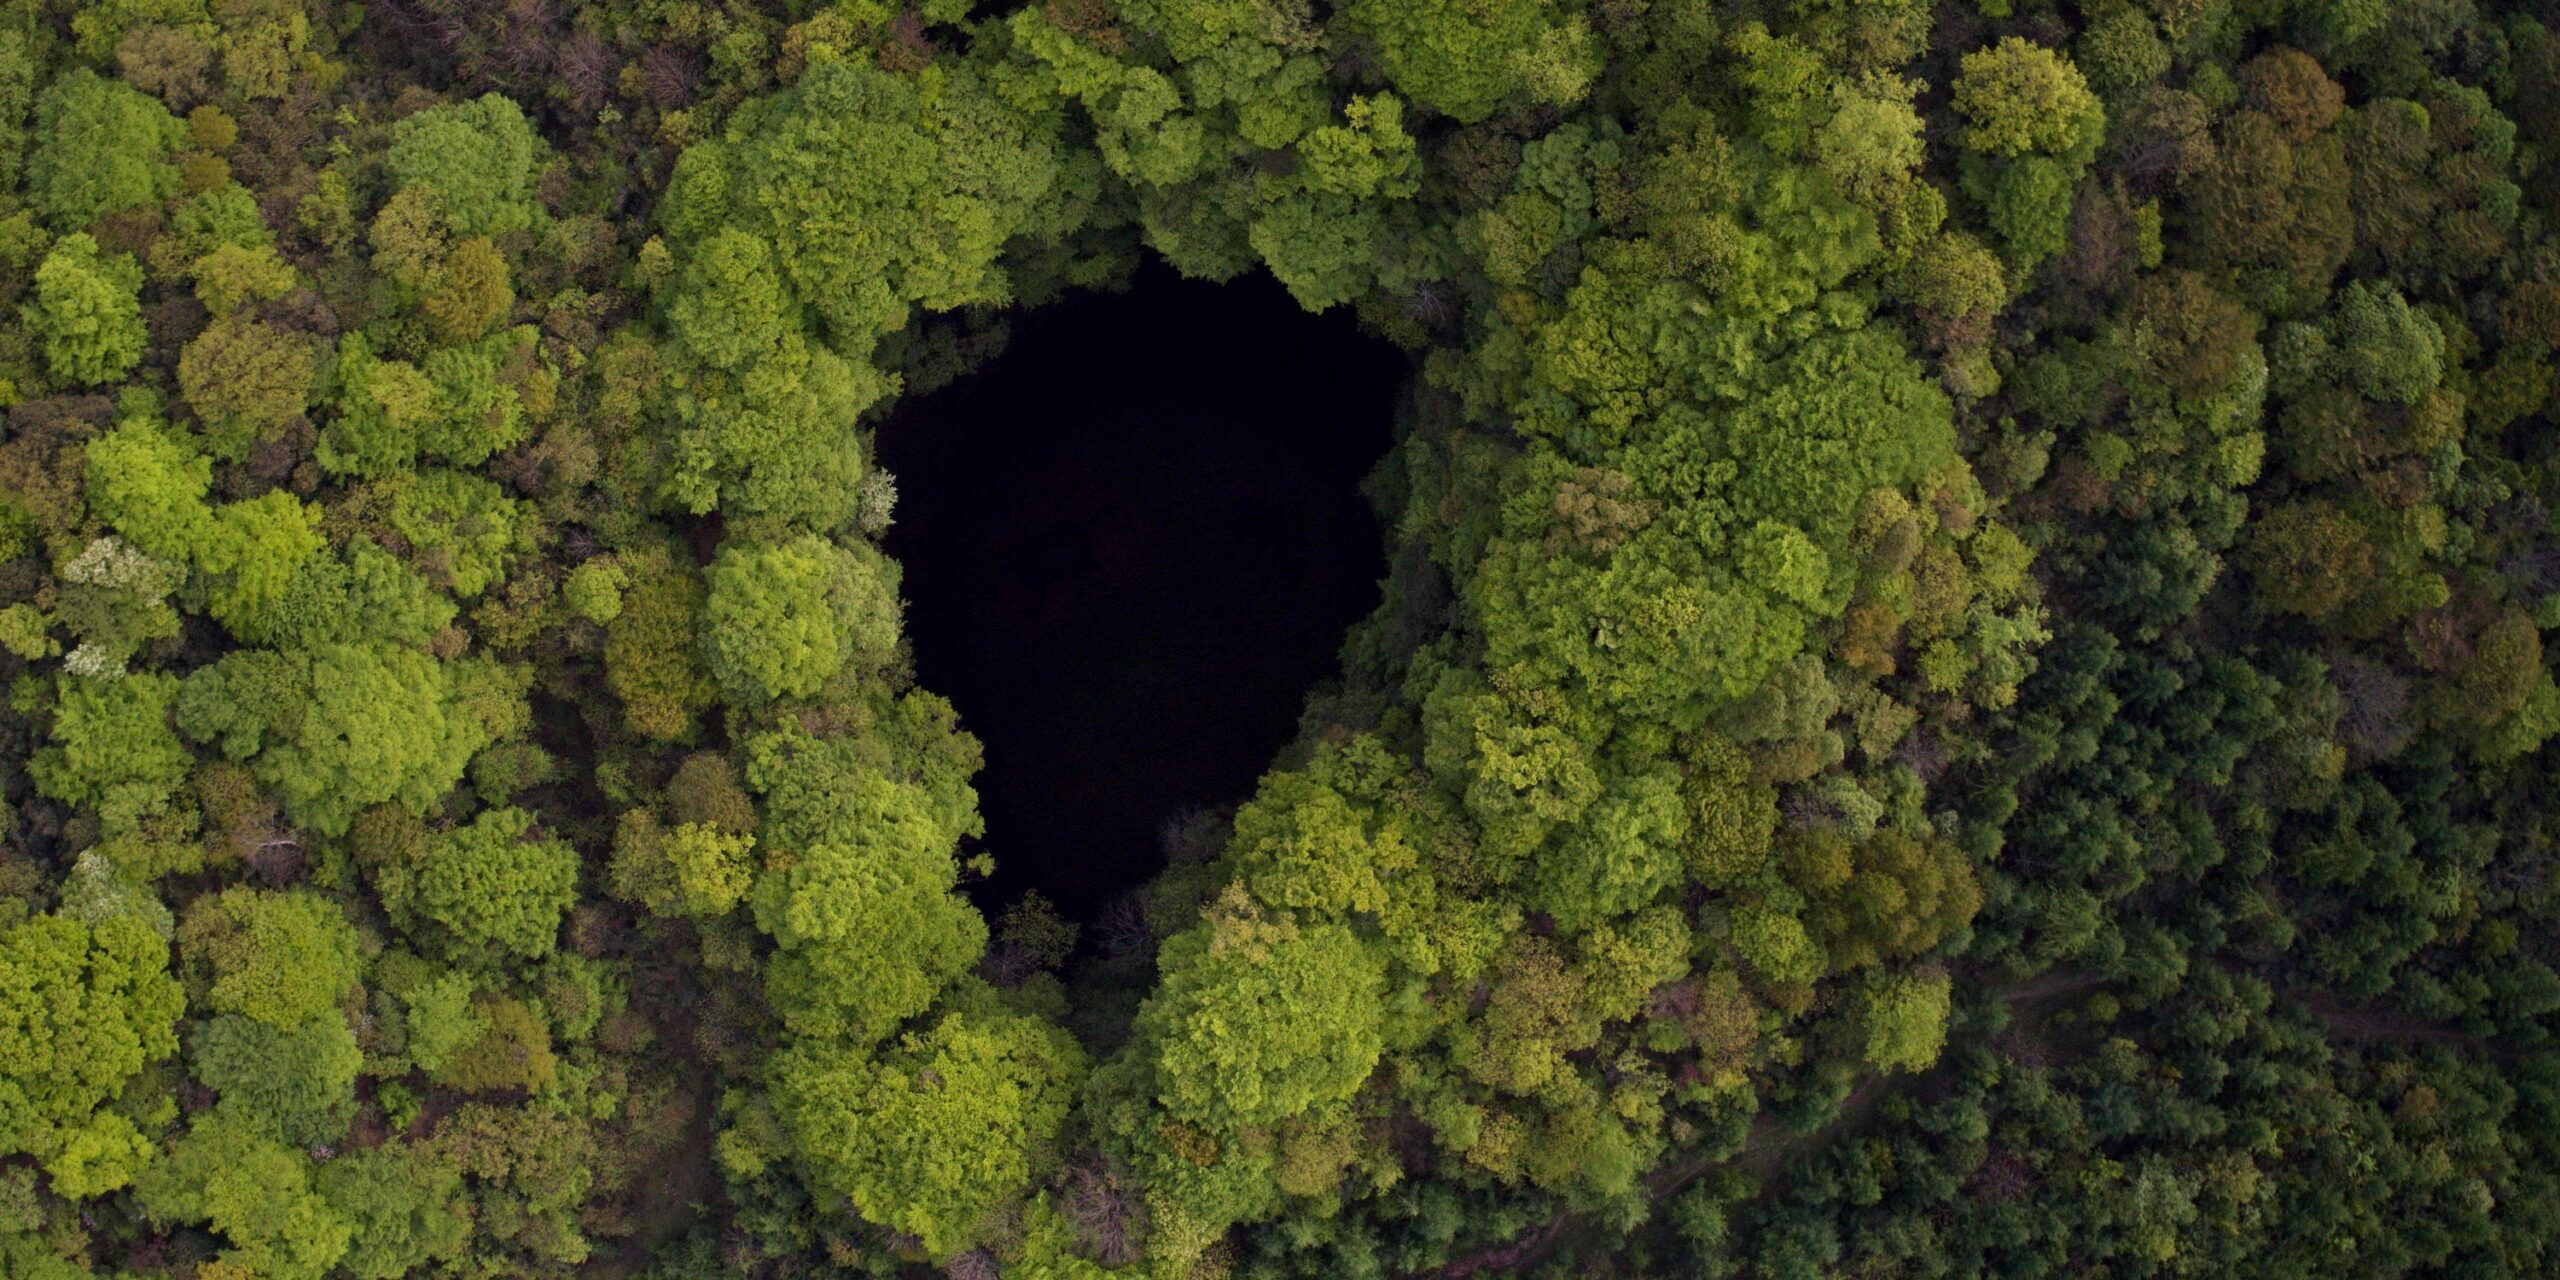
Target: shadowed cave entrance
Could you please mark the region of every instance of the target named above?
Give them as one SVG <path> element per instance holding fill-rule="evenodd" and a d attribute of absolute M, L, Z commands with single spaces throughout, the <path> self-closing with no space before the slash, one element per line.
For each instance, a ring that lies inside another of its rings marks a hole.
<path fill-rule="evenodd" d="M 1267 275 L 1221 285 L 1182 280 L 1153 263 L 1125 295 L 1082 294 L 1015 317 L 1007 352 L 945 389 L 904 402 L 877 431 L 880 461 L 899 478 L 900 503 L 885 546 L 904 565 L 909 627 L 923 686 L 950 697 L 987 754 L 978 785 L 997 873 L 977 896 L 989 907 L 1037 889 L 1072 919 L 1087 920 L 1160 867 L 1163 824 L 1189 811 L 1239 802 L 1292 734 L 1308 687 L 1335 672 L 1344 631 L 1378 604 L 1382 533 L 1357 484 L 1390 445 L 1395 391 L 1408 366 L 1395 347 L 1360 333 L 1347 310 L 1309 316 Z"/>

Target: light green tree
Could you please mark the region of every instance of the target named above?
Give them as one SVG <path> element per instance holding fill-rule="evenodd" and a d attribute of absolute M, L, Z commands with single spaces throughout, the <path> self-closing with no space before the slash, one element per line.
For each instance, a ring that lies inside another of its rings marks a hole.
<path fill-rule="evenodd" d="M 452 673 L 434 658 L 414 650 L 327 642 L 292 654 L 241 649 L 189 676 L 177 702 L 179 729 L 243 762 L 284 801 L 294 819 L 329 835 L 343 834 L 359 810 L 388 801 L 423 813 L 459 781 L 471 755 L 491 739 L 487 724 L 463 706 Z"/>
<path fill-rule="evenodd" d="M 709 918 L 726 914 L 741 901 L 749 888 L 754 868 L 750 855 L 755 843 L 753 835 L 726 832 L 704 823 L 690 822 L 668 827 L 647 809 L 626 812 L 617 828 L 610 878 L 614 893 L 659 915 Z"/>
<path fill-rule="evenodd" d="M 182 963 L 198 1005 L 217 1013 L 242 1015 L 277 1028 L 294 1027 L 335 1013 L 358 981 L 358 939 L 337 903 L 313 893 L 268 891 L 243 886 L 196 898 L 188 907 L 177 936 Z"/>
<path fill-rule="evenodd" d="M 323 429 L 315 455 L 321 466 L 333 472 L 371 478 L 394 475 L 413 466 L 418 450 L 418 438 L 435 412 L 436 387 L 426 374 L 409 362 L 376 358 L 369 342 L 361 333 L 345 335 L 339 342 L 336 366 L 335 418 Z"/>
<path fill-rule="evenodd" d="M 796 303 L 783 280 L 771 246 L 744 230 L 724 226 L 690 252 L 668 294 L 666 305 L 670 329 L 691 357 L 716 370 L 738 371 L 771 360 L 803 329 Z"/>
<path fill-rule="evenodd" d="M 56 376 L 74 383 L 93 385 L 116 381 L 141 360 L 146 340 L 138 299 L 142 271 L 129 255 L 102 253 L 96 241 L 83 232 L 59 240 L 36 270 L 34 298 L 21 313 L 30 330 L 42 339 L 48 366 Z"/>
<path fill-rule="evenodd" d="M 160 101 L 120 81 L 101 77 L 86 67 L 74 67 L 48 85 L 36 101 L 36 146 L 27 166 L 28 189 L 35 208 L 56 230 L 81 232 L 106 215 L 165 200 L 178 192 L 178 173 L 167 159 L 183 139 L 184 127 Z"/>
<path fill-rule="evenodd" d="M 2359 280 L 2349 283 L 2339 295 L 2330 328 L 2336 343 L 2336 363 L 2346 382 L 2366 397 L 2406 405 L 2416 404 L 2442 380 L 2447 342 L 2435 322 L 2411 307 L 2399 290 Z"/>
<path fill-rule="evenodd" d="M 238 313 L 207 326 L 182 352 L 178 367 L 179 389 L 204 426 L 208 448 L 233 461 L 245 456 L 253 442 L 268 438 L 301 415 L 310 402 L 317 356 L 313 342 Z"/>
<path fill-rule="evenodd" d="M 144 552 L 165 559 L 188 563 L 194 559 L 210 514 L 204 500 L 211 483 L 211 462 L 185 445 L 182 438 L 145 419 L 126 419 L 86 447 L 83 490 L 94 513 Z"/>
<path fill-rule="evenodd" d="M 346 1021 L 333 1013 L 284 1027 L 237 1015 L 220 1015 L 203 1024 L 191 1034 L 190 1061 L 194 1078 L 217 1092 L 218 1108 L 257 1133 L 297 1148 L 333 1142 L 343 1135 L 355 1112 L 354 1082 L 364 1058 Z"/>
<path fill-rule="evenodd" d="M 67 803 L 95 809 L 111 832 L 127 831 L 147 815 L 160 811 L 184 779 L 193 759 L 168 725 L 167 717 L 180 686 L 173 676 L 153 673 L 96 679 L 63 675 L 54 709 L 52 743 L 34 753 L 28 766 L 40 792 Z"/>
<path fill-rule="evenodd" d="M 313 628 L 312 611 L 336 602 L 312 599 L 302 588 L 311 585 L 307 573 L 335 563 L 327 557 L 327 540 L 319 529 L 320 511 L 282 490 L 270 490 L 253 499 L 217 507 L 194 554 L 207 586 L 206 612 L 239 639 L 252 643 L 280 643 L 302 638 Z"/>
<path fill-rule="evenodd" d="M 479 963 L 493 952 L 537 961 L 555 949 L 561 917 L 575 902 L 579 854 L 562 839 L 532 835 L 534 815 L 518 808 L 485 810 L 470 824 L 430 838 L 425 859 L 416 867 L 385 867 L 376 880 L 386 904 L 441 926 L 454 960 Z"/>
<path fill-rule="evenodd" d="M 170 1056 L 178 1049 L 174 1027 L 183 1006 L 182 992 L 167 971 L 167 943 L 148 926 L 128 918 L 107 919 L 93 925 L 51 914 L 29 919 L 0 932 L 0 1152 L 31 1155 L 57 1169 L 57 1189 L 76 1195 L 96 1195 L 125 1184 L 149 1148 L 123 1114 L 98 1110 L 147 1065 Z"/>
<path fill-rule="evenodd" d="M 461 1255 L 470 1237 L 469 1202 L 461 1173 L 450 1161 L 395 1142 L 367 1150 L 345 1153 L 320 1168 L 315 1181 L 318 1192 L 351 1226 L 350 1245 L 339 1265 L 361 1280 L 396 1280 Z"/>
<path fill-rule="evenodd" d="M 1383 1051 L 1383 960 L 1342 924 L 1301 925 L 1265 918 L 1238 897 L 1230 896 L 1210 922 L 1167 941 L 1160 962 L 1162 978 L 1140 1014 L 1139 1026 L 1154 1047 L 1161 1100 L 1175 1117 L 1218 1131 L 1268 1125 L 1349 1097 L 1368 1077 Z"/>
<path fill-rule="evenodd" d="M 1376 41 L 1381 67 L 1400 92 L 1463 123 L 1477 123 L 1503 107 L 1568 106 L 1580 99 L 1601 67 L 1602 53 L 1577 4 L 1564 0 L 1496 0 L 1492 3 L 1466 3 L 1443 0 L 1397 3 L 1392 0 L 1361 0 L 1344 8 L 1351 23 Z"/>
<path fill-rule="evenodd" d="M 929 1006 L 942 987 L 976 960 L 987 939 L 983 919 L 951 890 L 957 872 L 949 854 L 957 835 L 938 819 L 922 789 L 865 772 L 832 778 L 837 812 L 809 844 L 776 832 L 749 899 L 758 926 L 782 948 L 767 967 L 766 989 L 777 1010 L 797 1034 L 870 1044 Z"/>
<path fill-rule="evenodd" d="M 1951 980 L 1946 972 L 1939 970 L 1920 974 L 1898 973 L 1874 977 L 1867 983 L 1864 998 L 1865 1061 L 1885 1071 L 1920 1071 L 1935 1063 L 1944 1045 L 1951 1004 Z"/>
<path fill-rule="evenodd" d="M 246 247 L 228 244 L 216 247 L 192 265 L 197 298 L 217 320 L 252 304 L 270 302 L 292 291 L 299 282 L 299 275 L 269 246 Z"/>
<path fill-rule="evenodd" d="M 867 360 L 877 340 L 903 326 L 912 304 L 938 310 L 1006 300 L 1010 287 L 997 259 L 1008 240 L 1032 227 L 1059 180 L 1055 125 L 1025 117 L 964 66 L 939 67 L 932 96 L 865 57 L 813 56 L 797 83 L 734 114 L 721 141 L 690 147 L 680 160 L 661 213 L 684 257 L 726 225 L 771 245 L 793 293 L 823 320 L 828 341 L 848 359 Z"/>
<path fill-rule="evenodd" d="M 532 225 L 536 212 L 531 196 L 539 144 L 532 128 L 512 99 L 492 93 L 466 103 L 439 105 L 400 120 L 394 127 L 383 163 L 400 188 L 424 188 L 438 195 L 443 215 L 458 235 L 469 237 L 523 230 Z"/>
<path fill-rule="evenodd" d="M 896 647 L 899 621 L 896 566 L 865 544 L 844 547 L 812 534 L 778 545 L 726 546 L 710 568 L 708 596 L 701 615 L 705 666 L 735 701 L 750 702 L 812 695 L 849 662 L 868 667 L 884 661 Z"/>
<path fill-rule="evenodd" d="M 397 478 L 388 484 L 391 526 L 410 544 L 413 565 L 466 601 L 501 583 L 517 557 L 529 549 L 527 508 L 489 479 L 465 470 L 437 467 Z"/>
<path fill-rule="evenodd" d="M 2083 164 L 2095 151 L 2104 131 L 2105 111 L 2077 68 L 2062 53 L 2012 35 L 1995 45 L 1965 54 L 1953 90 L 1955 107 L 1969 122 L 1963 141 L 1973 150 L 2011 158 L 2032 153 L 2075 158 Z"/>
<path fill-rule="evenodd" d="M 198 1119 L 136 1182 L 137 1201 L 154 1221 L 168 1225 L 205 1223 L 230 1242 L 221 1259 L 262 1280 L 320 1280 L 345 1256 L 353 1234 L 348 1218 L 311 1188 L 312 1165 L 307 1156 L 260 1134 L 241 1116 L 219 1110 Z"/>
<path fill-rule="evenodd" d="M 621 700 L 625 722 L 641 736 L 661 741 L 685 740 L 695 731 L 695 716 L 716 701 L 718 690 L 704 668 L 699 632 L 704 587 L 693 566 L 659 547 L 620 557 L 631 581 L 608 628 L 604 651 L 607 687 Z"/>
<path fill-rule="evenodd" d="M 821 1050 L 788 1056 L 775 1069 L 777 1100 L 800 1152 L 827 1186 L 846 1195 L 867 1219 L 918 1237 L 929 1256 L 946 1257 L 983 1239 L 1001 1206 L 1036 1185 L 1056 1161 L 1055 1144 L 1082 1075 L 1083 1055 L 1063 1029 L 1020 1014 L 951 1012 L 872 1062 Z"/>

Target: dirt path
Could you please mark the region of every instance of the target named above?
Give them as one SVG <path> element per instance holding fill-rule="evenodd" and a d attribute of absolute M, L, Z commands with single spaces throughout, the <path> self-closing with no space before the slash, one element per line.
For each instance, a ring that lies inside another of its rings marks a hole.
<path fill-rule="evenodd" d="M 2329 1041 L 2358 1044 L 2417 1043 L 2459 1046 L 2481 1055 L 2503 1060 L 2515 1058 L 2516 1051 L 2493 1040 L 2464 1031 L 2452 1024 L 2420 1018 L 2378 1001 L 2353 1001 L 2329 992 L 2290 991 L 2285 994 L 2322 1021 Z"/>
<path fill-rule="evenodd" d="M 1809 1134 L 1794 1134 L 1764 1113 L 1754 1119 L 1741 1150 L 1727 1157 L 1691 1160 L 1658 1168 L 1646 1176 L 1651 1195 L 1657 1202 L 1676 1194 L 1700 1177 L 1721 1168 L 1732 1168 L 1765 1184 L 1792 1165 L 1808 1160 L 1864 1126 L 1890 1094 L 1929 1074 L 1898 1076 L 1864 1076 L 1821 1128 Z M 1591 1224 L 1569 1213 L 1559 1215 L 1506 1244 L 1472 1253 L 1419 1276 L 1451 1280 L 1482 1274 L 1507 1274 L 1542 1262 L 1566 1245 L 1582 1241 L 1592 1233 Z M 2014 1023 L 2031 1019 L 2039 1023 L 2063 997 L 2099 987 L 2107 981 L 2098 975 L 2059 970 L 2007 986 L 1999 994 L 2009 1005 Z"/>
<path fill-rule="evenodd" d="M 706 1206 L 720 1195 L 712 1147 L 715 1104 L 711 1071 L 697 1071 L 692 1112 L 681 1140 L 659 1153 L 659 1161 L 633 1193 L 632 1218 L 642 1227 L 587 1262 L 580 1270 L 581 1280 L 627 1280 L 650 1267 L 660 1249 L 692 1228 Z"/>
<path fill-rule="evenodd" d="M 1795 1135 L 1764 1114 L 1755 1118 L 1741 1151 L 1720 1159 L 1702 1159 L 1658 1168 L 1646 1178 L 1656 1201 L 1674 1195 L 1698 1178 L 1720 1168 L 1733 1168 L 1767 1186 L 1789 1167 L 1811 1159 L 1867 1123 L 1887 1096 L 1937 1073 L 1864 1077 L 1843 1102 L 1834 1117 L 1813 1134 Z M 2285 991 L 2285 995 L 2322 1020 L 2333 1040 L 2358 1043 L 2431 1043 L 2463 1045 L 2481 1052 L 2512 1057 L 2512 1052 L 2450 1025 L 2426 1020 L 2374 1003 L 2354 1003 L 2325 992 Z M 1508 1243 L 1467 1255 L 1417 1276 L 1451 1280 L 1483 1274 L 1509 1274 L 1543 1262 L 1565 1247 L 1589 1239 L 1595 1228 L 1569 1212 L 1557 1216 Z M 2069 997 L 2104 986 L 2110 980 L 2095 974 L 2062 969 L 2002 987 L 1998 995 L 2010 1007 L 2011 1023 L 2002 1038 L 2036 1037 Z"/>

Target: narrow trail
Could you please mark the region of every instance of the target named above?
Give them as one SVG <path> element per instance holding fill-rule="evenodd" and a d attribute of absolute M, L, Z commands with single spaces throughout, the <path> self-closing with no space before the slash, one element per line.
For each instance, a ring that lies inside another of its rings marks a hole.
<path fill-rule="evenodd" d="M 1892 1092 L 1933 1073 L 1895 1077 L 1872 1075 L 1862 1078 L 1823 1126 L 1809 1134 L 1795 1134 L 1764 1113 L 1754 1119 L 1741 1149 L 1731 1155 L 1663 1165 L 1645 1177 L 1652 1198 L 1659 1201 L 1676 1194 L 1700 1177 L 1721 1169 L 1731 1168 L 1765 1184 L 1787 1168 L 1815 1156 L 1864 1125 Z M 1508 1274 L 1549 1259 L 1561 1248 L 1588 1238 L 1593 1226 L 1576 1213 L 1559 1214 L 1506 1244 L 1478 1251 L 1416 1275 L 1416 1279 L 1453 1280 L 1483 1274 Z M 2073 971 L 2056 971 L 2004 987 L 1998 994 L 2009 1005 L 2013 1023 L 2040 1018 L 2064 998 L 2105 984 L 2103 976 Z"/>
<path fill-rule="evenodd" d="M 650 1268 L 661 1248 L 687 1232 L 722 1192 L 713 1151 L 715 1102 L 712 1072 L 700 1071 L 693 1089 L 693 1102 L 683 1138 L 660 1154 L 661 1162 L 634 1192 L 631 1217 L 643 1226 L 591 1258 L 578 1272 L 584 1280 L 626 1280 Z"/>
<path fill-rule="evenodd" d="M 1794 1134 L 1765 1114 L 1756 1117 L 1740 1150 L 1728 1156 L 1667 1164 L 1645 1176 L 1653 1200 L 1663 1201 L 1701 1177 L 1724 1168 L 1740 1172 L 1766 1187 L 1787 1169 L 1813 1158 L 1866 1125 L 1889 1095 L 1938 1075 L 1942 1069 L 1910 1075 L 1864 1077 L 1821 1128 L 1809 1134 Z M 2417 1018 L 2379 1004 L 2348 1002 L 2328 993 L 2287 991 L 2283 994 L 2322 1021 L 2333 1041 L 2368 1044 L 2409 1043 L 2455 1044 L 2504 1057 L 2513 1052 L 2447 1024 Z M 1485 1274 L 1512 1274 L 1548 1260 L 1565 1248 L 1589 1240 L 1596 1228 L 1579 1214 L 1559 1214 L 1509 1242 L 1472 1253 L 1411 1277 L 1407 1280 L 1455 1280 Z M 2106 985 L 2111 980 L 2093 973 L 2061 969 L 2001 987 L 1997 995 L 2008 1005 L 2012 1021 L 2001 1037 L 2036 1036 L 2068 998 Z"/>
<path fill-rule="evenodd" d="M 618 1194 L 635 1229 L 629 1234 L 602 1243 L 578 1271 L 581 1280 L 627 1280 L 650 1269 L 665 1246 L 689 1232 L 709 1209 L 720 1204 L 725 1193 L 714 1148 L 721 1074 L 696 1048 L 697 999 L 664 997 L 676 984 L 650 984 L 648 988 L 661 994 L 643 1010 L 660 1043 L 671 1047 L 687 1064 L 688 1083 L 682 1094 L 689 1108 L 679 1137 L 649 1154 L 647 1169 Z"/>

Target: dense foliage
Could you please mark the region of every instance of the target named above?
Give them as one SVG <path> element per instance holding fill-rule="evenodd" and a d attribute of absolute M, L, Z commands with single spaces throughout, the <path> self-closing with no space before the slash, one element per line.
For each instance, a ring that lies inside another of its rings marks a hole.
<path fill-rule="evenodd" d="M 0 501 L 0 1269 L 12 1277 L 1014 1276 L 2547 1274 L 2560 1265 L 2560 688 L 2543 638 L 2560 624 L 2560 31 L 2542 5 L 2489 0 L 1069 0 L 974 6 L 955 0 L 21 0 L 0 32 Z M 980 914 L 976 743 L 913 674 L 872 433 L 898 395 L 967 376 L 1014 309 L 1125 282 L 1148 258 L 1218 280 L 1267 269 L 1306 308 L 1346 307 L 1415 364 L 1398 442 L 1369 485 L 1389 529 L 1385 598 L 1255 794 L 1206 825 L 1091 944 L 1035 899 Z"/>

